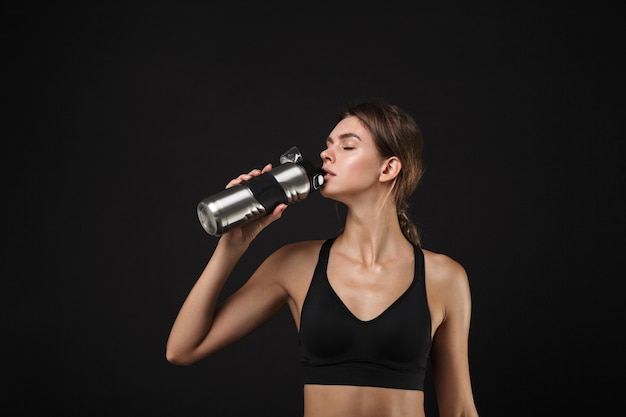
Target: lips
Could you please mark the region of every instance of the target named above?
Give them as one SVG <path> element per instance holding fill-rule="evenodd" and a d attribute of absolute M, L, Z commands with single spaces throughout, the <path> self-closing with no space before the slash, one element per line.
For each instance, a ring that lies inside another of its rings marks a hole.
<path fill-rule="evenodd" d="M 326 174 L 324 175 L 324 179 L 327 180 L 331 177 L 337 175 L 334 172 L 325 167 L 322 167 L 322 169 Z"/>

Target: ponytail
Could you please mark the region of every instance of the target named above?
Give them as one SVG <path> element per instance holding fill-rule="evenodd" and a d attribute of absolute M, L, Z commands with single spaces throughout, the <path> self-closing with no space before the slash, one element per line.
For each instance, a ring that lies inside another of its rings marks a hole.
<path fill-rule="evenodd" d="M 408 216 L 406 209 L 398 211 L 398 219 L 401 230 L 406 239 L 416 246 L 421 248 L 421 242 L 418 230 L 415 224 L 411 220 Z"/>

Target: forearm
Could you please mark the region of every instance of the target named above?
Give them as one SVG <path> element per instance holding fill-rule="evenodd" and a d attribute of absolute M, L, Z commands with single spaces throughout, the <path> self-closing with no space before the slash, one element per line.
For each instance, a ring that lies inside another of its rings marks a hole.
<path fill-rule="evenodd" d="M 167 361 L 178 364 L 186 364 L 197 360 L 194 352 L 209 334 L 220 294 L 224 285 L 238 261 L 246 250 L 247 245 L 241 244 L 234 244 L 225 239 L 220 239 L 212 256 L 184 302 L 173 324 L 167 343 Z"/>

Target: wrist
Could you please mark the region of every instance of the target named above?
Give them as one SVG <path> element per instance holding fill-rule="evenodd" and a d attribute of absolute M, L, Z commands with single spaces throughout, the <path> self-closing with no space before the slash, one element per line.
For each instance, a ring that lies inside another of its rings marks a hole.
<path fill-rule="evenodd" d="M 234 238 L 229 235 L 222 235 L 219 239 L 218 244 L 216 250 L 223 250 L 230 255 L 240 257 L 249 248 L 250 242 L 243 239 Z"/>

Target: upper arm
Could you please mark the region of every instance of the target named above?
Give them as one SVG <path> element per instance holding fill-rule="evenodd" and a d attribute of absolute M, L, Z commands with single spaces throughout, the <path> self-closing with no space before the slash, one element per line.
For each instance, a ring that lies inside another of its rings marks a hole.
<path fill-rule="evenodd" d="M 442 319 L 434 335 L 431 356 L 433 375 L 441 416 L 454 415 L 462 411 L 474 415 L 476 411 L 474 404 L 469 371 L 468 344 L 471 315 L 471 297 L 468 277 L 464 268 L 454 260 L 443 255 L 437 255 L 439 259 L 433 268 L 433 275 L 431 275 L 431 290 L 442 313 Z"/>
<path fill-rule="evenodd" d="M 297 266 L 299 256 L 296 244 L 291 244 L 280 248 L 263 261 L 246 282 L 236 291 L 222 302 L 216 309 L 210 331 L 199 347 L 198 352 L 203 356 L 209 355 L 227 346 L 250 333 L 270 318 L 281 308 L 285 305 L 291 296 L 288 281 L 298 279 L 297 274 L 302 272 Z"/>

